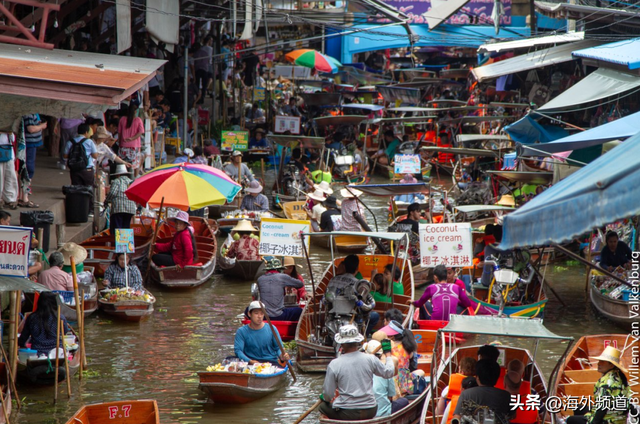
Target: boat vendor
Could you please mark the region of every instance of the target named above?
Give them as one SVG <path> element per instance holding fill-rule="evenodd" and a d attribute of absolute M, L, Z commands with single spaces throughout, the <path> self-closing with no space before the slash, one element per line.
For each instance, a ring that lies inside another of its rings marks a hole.
<path fill-rule="evenodd" d="M 377 410 L 376 417 L 381 417 L 391 415 L 408 405 L 409 402 L 406 398 L 400 397 L 394 401 L 390 400 L 396 396 L 396 388 L 393 378 L 386 379 L 375 375 L 373 377 L 373 389 L 377 404 Z M 375 340 L 371 340 L 363 346 L 363 350 L 368 354 L 374 355 L 381 360 L 383 354 L 380 341 Z M 397 358 L 393 357 L 389 358 L 394 362 L 397 374 L 398 371 Z"/>
<path fill-rule="evenodd" d="M 313 192 L 307 194 L 308 201 L 305 205 L 306 212 L 309 218 L 317 222 L 320 222 L 322 214 L 327 210 L 322 203 L 326 200 L 325 193 L 318 189 Z"/>
<path fill-rule="evenodd" d="M 328 232 L 338 231 L 342 230 L 342 216 L 341 212 L 338 208 L 336 197 L 331 195 L 326 198 L 323 204 L 326 209 L 322 214 L 319 223 L 321 231 Z"/>
<path fill-rule="evenodd" d="M 476 378 L 478 383 L 478 387 L 468 389 L 461 393 L 454 411 L 453 418 L 462 422 L 461 418 L 463 415 L 468 417 L 475 418 L 480 409 L 488 409 L 495 414 L 495 424 L 507 424 L 511 417 L 515 416 L 515 411 L 511 411 L 511 396 L 507 391 L 496 388 L 495 386 L 500 376 L 500 367 L 497 362 L 485 359 L 477 361 L 476 368 Z"/>
<path fill-rule="evenodd" d="M 262 185 L 256 180 L 253 180 L 245 190 L 248 194 L 242 200 L 240 207 L 240 209 L 250 211 L 269 211 L 269 202 L 267 197 L 262 193 L 263 189 Z"/>
<path fill-rule="evenodd" d="M 238 237 L 231 245 L 225 254 L 226 257 L 231 258 L 235 258 L 238 260 L 260 260 L 259 249 L 259 239 L 252 234 L 259 231 L 253 226 L 249 220 L 241 220 L 231 231 L 233 238 L 237 233 Z"/>
<path fill-rule="evenodd" d="M 347 190 L 346 188 L 339 191 L 343 199 L 341 207 L 342 219 L 342 226 L 341 231 L 354 231 L 358 232 L 362 231 L 360 224 L 354 217 L 354 214 L 358 214 L 363 219 L 365 219 L 363 206 L 359 203 L 357 198 L 363 194 L 360 190 L 354 189 Z"/>
<path fill-rule="evenodd" d="M 304 284 L 304 280 L 302 276 L 298 273 L 298 268 L 301 268 L 301 266 L 296 264 L 294 258 L 288 256 L 284 257 L 283 266 L 284 266 L 283 273 L 301 281 L 304 285 L 296 290 L 296 300 L 298 304 L 302 300 L 306 300 L 311 297 L 306 291 Z M 288 287 L 287 291 L 295 289 L 289 288 Z"/>
<path fill-rule="evenodd" d="M 630 269 L 631 265 L 632 252 L 628 245 L 624 242 L 619 240 L 618 234 L 614 231 L 607 231 L 605 238 L 606 246 L 603 247 L 600 256 L 600 266 L 605 269 L 612 271 L 619 267 L 623 267 L 626 269 Z"/>
<path fill-rule="evenodd" d="M 23 348 L 30 339 L 31 349 L 36 350 L 38 355 L 43 355 L 51 357 L 50 352 L 54 351 L 53 358 L 55 358 L 55 353 L 57 334 L 57 324 L 59 296 L 52 292 L 42 292 L 38 299 L 37 306 L 37 310 L 29 315 L 26 319 L 17 344 Z M 71 331 L 65 316 L 60 316 L 65 334 Z M 64 339 L 60 336 L 60 342 L 64 344 Z"/>
<path fill-rule="evenodd" d="M 254 137 L 249 140 L 248 147 L 250 149 L 265 149 L 269 148 L 269 144 L 267 139 L 265 137 L 265 130 L 262 128 L 257 128 L 254 132 Z"/>
<path fill-rule="evenodd" d="M 418 301 L 410 301 L 409 303 L 420 309 L 420 319 L 426 319 L 448 321 L 451 314 L 456 314 L 458 306 L 465 308 L 476 306 L 468 299 L 465 291 L 456 285 L 447 283 L 447 271 L 445 265 L 437 265 L 434 270 L 434 283 L 429 286 Z M 432 300 L 428 306 L 427 302 L 428 300 Z"/>
<path fill-rule="evenodd" d="M 629 407 L 637 408 L 637 406 L 632 406 L 627 402 L 631 395 L 626 375 L 627 370 L 623 366 L 620 360 L 622 354 L 620 350 L 612 346 L 607 346 L 604 350 L 601 355 L 592 358 L 598 360 L 597 370 L 603 375 L 599 379 L 595 384 L 593 397 L 595 401 L 595 405 L 591 411 L 584 415 L 575 415 L 568 417 L 567 424 L 623 424 L 627 422 L 627 417 L 629 413 Z M 619 397 L 626 399 L 627 408 L 617 407 Z M 609 409 L 605 408 L 608 404 L 613 403 L 614 398 L 616 407 Z M 602 402 L 603 399 L 608 399 L 612 402 Z"/>
<path fill-rule="evenodd" d="M 383 378 L 392 378 L 395 373 L 395 366 L 393 360 L 389 359 L 391 355 L 391 342 L 386 340 L 381 343 L 383 355 L 379 361 L 375 356 L 358 351 L 364 338 L 354 325 L 349 324 L 341 327 L 339 332 L 335 337 L 335 342 L 342 346 L 342 354 L 328 365 L 321 398 L 322 402 L 319 408 L 320 413 L 333 420 L 366 420 L 375 417 L 377 412 L 377 404 L 373 389 L 373 376 L 376 375 Z"/>
<path fill-rule="evenodd" d="M 298 306 L 286 308 L 284 304 L 285 291 L 288 286 L 297 289 L 304 287 L 304 283 L 298 279 L 283 273 L 284 265 L 277 259 L 269 259 L 265 266 L 265 274 L 258 278 L 257 283 L 260 294 L 260 299 L 264 305 L 266 312 L 272 321 L 298 321 L 303 310 Z"/>
<path fill-rule="evenodd" d="M 195 239 L 193 231 L 190 227 L 189 216 L 186 212 L 180 210 L 175 217 L 166 219 L 168 221 L 174 223 L 176 231 L 171 241 L 166 243 L 156 243 L 155 248 L 158 253 L 152 255 L 152 260 L 158 267 L 166 266 L 167 267 L 176 266 L 178 271 L 188 265 L 192 265 L 197 259 L 197 252 Z"/>
<path fill-rule="evenodd" d="M 225 164 L 222 169 L 232 180 L 238 182 L 239 176 L 239 170 L 241 170 L 242 177 L 242 181 L 239 181 L 239 183 L 250 182 L 256 180 L 253 174 L 246 164 L 242 162 L 242 153 L 236 150 L 231 154 L 230 162 Z"/>
<path fill-rule="evenodd" d="M 64 263 L 64 257 L 62 253 L 55 251 L 49 257 L 50 268 L 44 271 L 39 275 L 38 282 L 50 290 L 70 291 L 74 291 L 73 281 L 70 274 L 62 270 Z"/>
<path fill-rule="evenodd" d="M 128 277 L 128 287 L 137 290 L 143 289 L 143 279 L 139 268 L 135 265 L 130 264 L 131 257 L 126 255 L 123 253 L 117 253 L 114 261 L 109 266 L 105 272 L 103 282 L 103 286 L 110 288 L 125 288 L 127 285 L 126 277 Z M 125 273 L 125 259 L 127 265 Z"/>
<path fill-rule="evenodd" d="M 391 164 L 394 159 L 397 150 L 400 145 L 400 141 L 394 134 L 393 130 L 387 130 L 384 134 L 384 138 L 386 145 L 386 149 L 381 149 L 371 157 L 371 160 L 377 160 L 378 163 L 382 165 L 387 165 Z"/>
<path fill-rule="evenodd" d="M 260 301 L 252 301 L 247 309 L 250 322 L 239 329 L 236 333 L 234 341 L 234 347 L 235 355 L 242 360 L 247 362 L 251 365 L 264 362 L 269 362 L 275 365 L 283 366 L 290 358 L 287 353 L 281 354 L 278 340 L 282 341 L 277 331 L 273 332 L 264 322 L 264 315 Z"/>

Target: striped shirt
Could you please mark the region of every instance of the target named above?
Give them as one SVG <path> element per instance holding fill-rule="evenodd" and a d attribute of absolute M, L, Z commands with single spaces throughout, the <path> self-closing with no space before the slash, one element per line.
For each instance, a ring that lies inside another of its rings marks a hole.
<path fill-rule="evenodd" d="M 115 264 L 111 264 L 105 272 L 103 281 L 110 281 L 109 288 L 126 288 L 126 280 L 125 269 Z M 139 268 L 134 265 L 130 265 L 127 267 L 128 273 L 128 286 L 136 290 L 143 289 L 143 280 Z"/>
<path fill-rule="evenodd" d="M 125 195 L 125 192 L 132 182 L 132 180 L 126 176 L 122 176 L 111 182 L 110 190 L 105 200 L 105 203 L 111 203 L 111 213 L 123 213 L 136 214 L 136 204 Z"/>
<path fill-rule="evenodd" d="M 35 126 L 41 124 L 41 120 L 39 114 L 32 114 L 23 116 L 23 120 L 25 133 L 25 141 L 29 147 L 38 147 L 43 144 L 42 131 L 39 131 L 31 133 L 28 130 L 27 126 Z"/>

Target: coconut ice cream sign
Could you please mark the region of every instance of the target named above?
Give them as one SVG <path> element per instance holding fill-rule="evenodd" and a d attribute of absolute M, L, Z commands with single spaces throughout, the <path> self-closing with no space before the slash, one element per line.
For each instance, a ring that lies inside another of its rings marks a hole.
<path fill-rule="evenodd" d="M 419 230 L 421 257 L 421 263 L 422 267 L 434 267 L 438 265 L 444 265 L 448 267 L 463 267 L 472 265 L 473 249 L 471 223 L 444 223 L 442 224 L 420 224 Z"/>

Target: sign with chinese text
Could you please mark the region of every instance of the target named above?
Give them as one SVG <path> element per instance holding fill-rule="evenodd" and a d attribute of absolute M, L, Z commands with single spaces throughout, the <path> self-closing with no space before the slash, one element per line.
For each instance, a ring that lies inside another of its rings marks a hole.
<path fill-rule="evenodd" d="M 115 236 L 116 249 L 116 253 L 134 253 L 135 249 L 134 236 L 134 229 L 116 229 Z"/>
<path fill-rule="evenodd" d="M 246 151 L 248 148 L 248 132 L 244 131 L 222 131 L 222 150 L 231 151 L 235 150 L 242 151 Z"/>
<path fill-rule="evenodd" d="M 284 133 L 287 131 L 294 135 L 300 135 L 301 118 L 299 117 L 292 116 L 276 115 L 275 126 L 274 133 Z"/>
<path fill-rule="evenodd" d="M 421 267 L 431 268 L 441 264 L 450 267 L 463 267 L 472 265 L 473 253 L 471 223 L 444 223 L 442 224 L 420 224 L 419 230 L 421 262 Z"/>
<path fill-rule="evenodd" d="M 310 221 L 272 218 L 262 218 L 260 226 L 260 239 L 259 254 L 265 256 L 280 256 L 303 257 L 304 253 L 300 235 L 301 232 L 306 233 L 310 232 Z M 305 245 L 308 253 L 309 251 L 309 236 L 305 237 Z"/>
<path fill-rule="evenodd" d="M 421 171 L 420 155 L 416 154 L 400 154 L 394 156 L 394 172 L 397 174 L 419 174 Z"/>
<path fill-rule="evenodd" d="M 262 101 L 266 100 L 266 89 L 263 87 L 257 87 L 259 88 L 254 88 L 253 94 L 254 100 L 255 101 Z"/>
<path fill-rule="evenodd" d="M 29 258 L 29 254 L 32 232 L 31 228 L 20 227 L 0 226 L 0 276 L 24 277 L 28 277 Z"/>
<path fill-rule="evenodd" d="M 495 3 L 494 0 L 469 0 L 457 13 L 453 15 L 444 22 L 448 24 L 467 25 L 476 23 L 485 24 L 493 24 L 492 14 Z M 408 22 L 412 24 L 427 24 L 427 19 L 428 13 L 434 5 L 431 0 L 384 0 L 384 3 L 404 13 L 409 17 Z M 500 25 L 511 25 L 511 12 L 512 0 L 502 0 L 502 4 L 504 9 L 504 13 L 500 18 Z"/>

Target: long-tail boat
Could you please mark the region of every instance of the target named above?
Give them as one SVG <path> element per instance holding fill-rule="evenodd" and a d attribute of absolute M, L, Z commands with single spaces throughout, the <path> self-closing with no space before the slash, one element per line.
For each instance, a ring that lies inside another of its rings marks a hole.
<path fill-rule="evenodd" d="M 160 424 L 160 418 L 157 404 L 155 400 L 130 400 L 128 401 L 122 401 L 108 402 L 82 406 L 65 424 Z"/>
<path fill-rule="evenodd" d="M 210 400 L 215 403 L 230 404 L 241 404 L 248 403 L 268 395 L 276 391 L 282 387 L 287 378 L 288 366 L 273 374 L 262 375 L 237 372 L 199 372 L 198 375 L 200 380 L 199 389 L 206 393 Z"/>
<path fill-rule="evenodd" d="M 110 230 L 105 230 L 83 241 L 80 245 L 86 249 L 87 253 L 87 257 L 84 261 L 84 266 L 90 266 L 95 268 L 94 275 L 99 278 L 103 277 L 106 270 L 114 261 L 116 256 L 115 235 L 111 235 Z M 148 234 L 140 235 L 134 235 L 135 252 L 130 255 L 130 263 L 133 265 L 139 265 L 147 260 L 152 237 L 153 230 L 149 228 Z"/>

